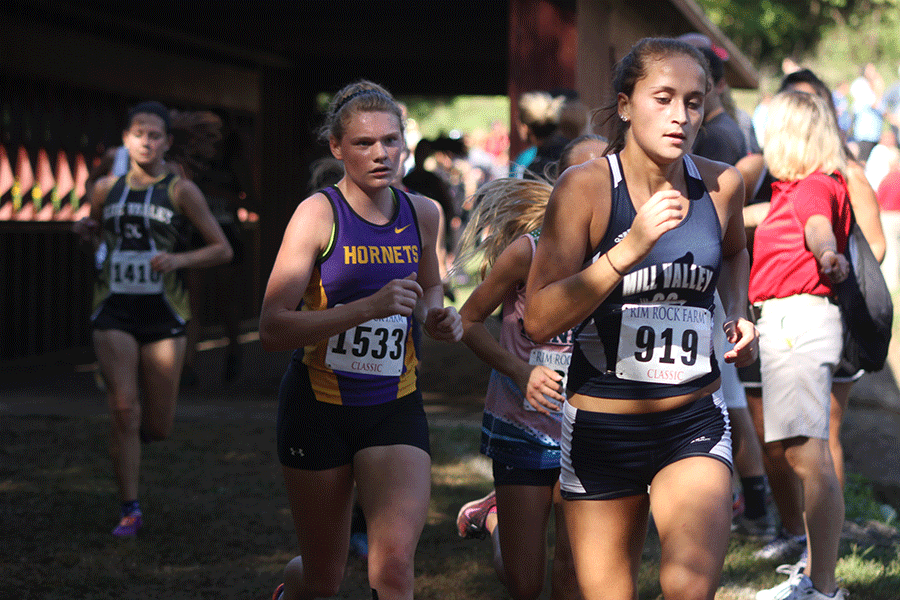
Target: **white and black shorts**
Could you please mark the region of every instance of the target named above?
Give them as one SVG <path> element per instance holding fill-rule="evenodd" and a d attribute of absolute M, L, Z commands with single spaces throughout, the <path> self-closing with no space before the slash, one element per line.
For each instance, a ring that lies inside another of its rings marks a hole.
<path fill-rule="evenodd" d="M 668 465 L 688 457 L 707 456 L 721 461 L 732 469 L 732 450 L 730 426 L 726 406 L 717 393 L 672 410 L 638 415 L 590 412 L 565 404 L 562 428 L 561 492 L 564 499 L 611 499 L 648 493 L 649 485 L 658 472 Z"/>

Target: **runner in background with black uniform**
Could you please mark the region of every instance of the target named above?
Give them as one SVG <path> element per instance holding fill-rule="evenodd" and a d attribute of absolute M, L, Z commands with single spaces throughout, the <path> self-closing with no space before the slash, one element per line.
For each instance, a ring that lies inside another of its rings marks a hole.
<path fill-rule="evenodd" d="M 122 504 L 120 524 L 112 531 L 115 536 L 134 536 L 143 525 L 143 515 L 138 500 L 141 441 L 165 439 L 171 432 L 186 344 L 185 327 L 190 317 L 187 292 L 180 271 L 185 268 L 211 266 L 231 260 L 232 250 L 197 186 L 171 172 L 163 158 L 171 143 L 169 113 L 158 102 L 145 102 L 130 110 L 122 144 L 128 153 L 130 168 L 125 176 L 111 175 L 100 180 L 90 189 L 91 215 L 77 224 L 75 231 L 104 250 L 96 256 L 99 269 L 94 296 L 93 341 L 112 416 L 111 451 Z M 206 245 L 191 251 L 185 250 L 190 223 L 200 231 Z"/>

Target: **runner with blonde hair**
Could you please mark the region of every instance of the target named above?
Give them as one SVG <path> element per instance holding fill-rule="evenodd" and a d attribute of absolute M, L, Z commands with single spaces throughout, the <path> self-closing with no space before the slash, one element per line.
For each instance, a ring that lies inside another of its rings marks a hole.
<path fill-rule="evenodd" d="M 553 600 L 576 599 L 581 597 L 575 583 L 574 566 L 560 507 L 559 474 L 561 405 L 572 340 L 570 331 L 544 343 L 535 343 L 526 335 L 522 326 L 526 279 L 552 186 L 543 180 L 501 179 L 487 183 L 479 189 L 477 206 L 462 238 L 457 264 L 464 265 L 475 258 L 482 281 L 460 310 L 464 328 L 463 341 L 493 369 L 487 391 L 482 429 L 481 452 L 492 459 L 495 491 L 462 507 L 456 520 L 459 536 L 480 538 L 492 536 L 494 569 L 515 600 L 532 600 L 540 595 L 544 581 L 547 530 L 551 511 L 555 513 L 557 528 L 551 579 Z M 599 136 L 583 136 L 564 149 L 561 168 L 600 156 L 605 143 Z M 498 342 L 488 330 L 484 322 L 502 304 L 502 323 Z"/>

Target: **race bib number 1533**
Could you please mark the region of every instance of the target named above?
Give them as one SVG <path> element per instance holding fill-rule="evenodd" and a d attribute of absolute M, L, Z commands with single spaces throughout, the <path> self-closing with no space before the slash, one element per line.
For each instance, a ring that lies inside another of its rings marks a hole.
<path fill-rule="evenodd" d="M 398 314 L 384 319 L 373 319 L 332 337 L 328 341 L 325 363 L 332 370 L 374 375 L 393 376 L 401 375 L 404 364 L 408 320 Z"/>

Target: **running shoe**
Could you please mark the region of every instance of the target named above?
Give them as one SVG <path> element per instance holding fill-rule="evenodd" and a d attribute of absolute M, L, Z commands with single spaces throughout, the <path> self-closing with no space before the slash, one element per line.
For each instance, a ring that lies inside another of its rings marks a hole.
<path fill-rule="evenodd" d="M 773 591 L 780 586 L 759 592 L 756 597 L 759 600 L 846 600 L 849 596 L 848 590 L 841 588 L 837 589 L 834 595 L 829 596 L 815 589 L 809 577 L 802 575 L 795 579 L 793 584 L 783 588 L 778 596 L 759 596 L 762 594 Z"/>
<path fill-rule="evenodd" d="M 284 587 L 284 583 L 281 583 L 276 589 L 273 594 L 272 599 L 273 600 L 281 600 L 281 599 L 283 595 Z"/>
<path fill-rule="evenodd" d="M 756 559 L 772 560 L 787 560 L 800 554 L 806 546 L 806 535 L 794 536 L 782 529 L 776 537 L 759 550 L 753 554 Z"/>
<path fill-rule="evenodd" d="M 464 504 L 458 513 L 457 522 L 458 536 L 468 539 L 484 539 L 488 534 L 485 524 L 487 517 L 491 512 L 496 513 L 496 497 L 495 492 L 493 489 L 488 495 L 480 499 Z"/>
<path fill-rule="evenodd" d="M 800 556 L 798 562 L 794 565 L 802 569 L 806 568 L 808 561 L 808 551 L 805 547 Z"/>
<path fill-rule="evenodd" d="M 756 596 L 756 600 L 785 600 L 798 598 L 797 594 L 813 589 L 811 580 L 800 571 L 791 575 L 786 581 L 771 588 L 757 592 Z"/>
<path fill-rule="evenodd" d="M 799 563 L 792 565 L 781 565 L 776 568 L 777 573 L 788 575 L 788 579 L 772 588 L 759 591 L 756 595 L 756 600 L 781 600 L 794 591 L 792 590 L 799 585 L 804 576 L 805 564 L 801 565 Z"/>
<path fill-rule="evenodd" d="M 749 518 L 743 513 L 733 519 L 731 529 L 733 534 L 747 538 L 760 540 L 773 538 L 776 534 L 776 528 L 770 517 L 766 515 L 753 519 Z"/>
<path fill-rule="evenodd" d="M 143 526 L 142 514 L 140 510 L 135 510 L 122 517 L 117 527 L 112 532 L 113 535 L 119 537 L 133 537 L 137 535 L 138 531 Z"/>
<path fill-rule="evenodd" d="M 795 589 L 793 596 L 789 596 L 784 600 L 847 600 L 850 595 L 847 589 L 842 588 L 838 588 L 834 594 L 829 596 L 821 592 L 814 588 L 811 587 L 803 590 Z"/>

